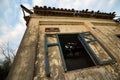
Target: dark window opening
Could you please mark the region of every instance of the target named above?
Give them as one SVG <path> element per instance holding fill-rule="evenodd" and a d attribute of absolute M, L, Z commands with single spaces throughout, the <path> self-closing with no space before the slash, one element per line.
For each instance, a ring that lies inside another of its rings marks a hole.
<path fill-rule="evenodd" d="M 120 35 L 115 35 L 119 38 L 120 38 Z"/>
<path fill-rule="evenodd" d="M 78 38 L 78 34 L 60 34 L 58 35 L 59 39 L 63 54 L 66 65 L 68 71 L 72 70 L 85 68 L 95 66 L 94 62 L 92 60 L 82 44 Z"/>
<path fill-rule="evenodd" d="M 49 58 L 48 53 L 49 55 L 48 48 L 49 47 L 54 46 L 58 46 L 60 51 L 61 58 L 63 65 L 65 73 L 67 71 L 69 71 L 77 69 L 81 69 L 94 66 L 98 65 L 102 65 L 100 66 L 107 64 L 116 62 L 116 59 L 115 58 L 104 46 L 92 33 L 88 31 L 89 32 L 84 32 L 77 34 L 45 34 L 45 54 L 46 52 L 45 61 L 46 65 L 45 69 L 46 71 L 46 75 L 50 77 L 50 71 Z M 48 43 L 48 37 L 53 37 L 54 35 L 54 38 L 57 38 L 57 43 Z M 120 36 L 118 36 L 119 37 L 120 39 Z"/>

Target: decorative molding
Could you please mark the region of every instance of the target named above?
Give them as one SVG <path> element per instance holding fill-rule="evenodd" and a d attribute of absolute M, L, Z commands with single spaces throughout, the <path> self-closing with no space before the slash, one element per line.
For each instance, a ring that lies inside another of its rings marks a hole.
<path fill-rule="evenodd" d="M 116 26 L 116 24 L 114 23 L 105 23 L 97 22 L 93 22 L 91 23 L 95 26 Z"/>
<path fill-rule="evenodd" d="M 84 22 L 78 22 L 66 21 L 39 21 L 39 25 L 84 25 Z"/>

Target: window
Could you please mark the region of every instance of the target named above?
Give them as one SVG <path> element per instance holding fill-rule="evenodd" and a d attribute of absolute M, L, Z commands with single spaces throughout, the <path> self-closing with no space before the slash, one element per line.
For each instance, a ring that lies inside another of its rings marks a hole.
<path fill-rule="evenodd" d="M 69 71 L 73 70 L 86 68 L 98 65 L 102 65 L 112 63 L 110 62 L 115 62 L 115 58 L 113 56 L 95 36 L 90 32 L 81 32 L 83 33 L 73 34 L 49 34 L 45 35 L 45 43 L 46 59 L 45 57 L 46 61 L 46 73 L 47 77 L 49 75 L 50 77 L 49 64 L 49 58 L 48 53 L 49 55 L 48 48 L 48 47 L 53 46 L 59 46 L 60 52 L 61 57 L 63 65 L 65 71 Z M 54 38 L 57 38 L 58 42 L 56 43 L 49 43 L 48 45 L 47 41 L 47 37 L 51 37 L 51 35 L 54 35 Z"/>
<path fill-rule="evenodd" d="M 85 68 L 93 66 L 95 66 L 95 64 L 94 63 L 85 49 L 83 45 L 79 40 L 78 38 L 78 34 L 60 34 L 62 35 L 58 35 L 59 39 L 63 54 L 64 57 L 67 70 L 68 71 L 72 70 Z"/>
<path fill-rule="evenodd" d="M 107 50 L 108 49 L 104 47 L 104 46 L 92 33 L 88 32 L 84 32 L 79 34 L 79 39 L 82 43 L 86 49 L 86 50 L 91 57 L 95 63 L 96 65 L 100 65 L 107 64 L 111 62 L 114 62 L 115 60 L 115 59 L 111 53 Z"/>
<path fill-rule="evenodd" d="M 119 39 L 120 39 L 120 35 L 116 35 Z"/>

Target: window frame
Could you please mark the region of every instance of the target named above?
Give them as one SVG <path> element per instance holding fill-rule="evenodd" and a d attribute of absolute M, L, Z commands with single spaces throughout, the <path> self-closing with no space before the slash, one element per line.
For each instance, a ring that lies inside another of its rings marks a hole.
<path fill-rule="evenodd" d="M 79 34 L 79 38 L 82 43 L 83 44 L 85 48 L 88 48 L 86 49 L 93 58 L 97 65 L 104 65 L 109 63 L 114 62 L 116 61 L 114 57 L 104 45 L 95 37 L 92 33 L 88 31 L 89 32 L 83 32 Z M 98 43 L 105 51 L 111 59 L 112 60 L 109 60 L 102 62 L 100 60 L 96 55 L 94 51 L 93 52 L 92 48 L 87 44 L 91 42 L 98 42 Z M 85 42 L 84 36 L 88 36 L 86 35 L 91 35 L 94 39 L 87 42 L 86 40 Z"/>
<path fill-rule="evenodd" d="M 76 33 L 75 34 L 78 34 L 78 38 L 80 42 L 81 42 L 88 53 L 93 62 L 94 62 L 95 66 L 100 65 L 108 64 L 116 61 L 114 57 L 107 49 L 108 48 L 105 48 L 103 44 L 94 36 L 91 32 L 87 31 L 88 32 Z M 45 34 L 44 38 L 45 36 L 45 44 L 44 42 L 45 46 L 45 66 L 46 64 L 45 68 L 46 76 L 49 77 L 50 77 L 50 68 L 49 59 L 48 52 L 49 54 L 48 50 L 48 47 L 54 46 L 58 46 L 59 48 L 62 61 L 63 67 L 64 67 L 64 71 L 67 72 L 67 69 L 64 57 L 62 49 L 59 38 L 59 35 L 62 35 L 60 34 Z M 102 62 L 100 62 L 100 60 L 96 55 L 92 49 L 92 48 L 87 44 L 91 42 L 95 42 L 95 41 L 99 43 L 102 48 L 104 49 L 111 59 L 111 60 L 106 61 Z M 48 44 L 47 38 L 51 36 L 52 35 L 56 36 L 57 40 L 57 43 L 50 43 Z M 89 35 L 93 36 L 94 40 L 88 41 L 89 42 L 85 41 L 84 36 L 86 36 Z M 73 34 L 75 33 L 64 33 L 67 34 Z"/>

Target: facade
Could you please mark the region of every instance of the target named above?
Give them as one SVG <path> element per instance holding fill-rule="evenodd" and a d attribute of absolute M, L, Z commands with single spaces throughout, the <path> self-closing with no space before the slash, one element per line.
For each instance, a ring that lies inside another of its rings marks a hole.
<path fill-rule="evenodd" d="M 42 7 L 35 6 L 34 8 L 34 12 L 31 11 L 21 5 L 23 12 L 25 11 L 31 15 L 29 16 L 25 16 L 24 14 L 24 18 L 26 21 L 27 28 L 20 45 L 16 56 L 13 65 L 7 78 L 9 80 L 120 80 L 120 25 L 114 22 L 113 19 L 115 17 L 115 13 L 103 13 L 99 11 L 97 12 L 85 10 L 79 11 L 72 9 L 63 9 L 47 7 L 46 6 Z"/>

